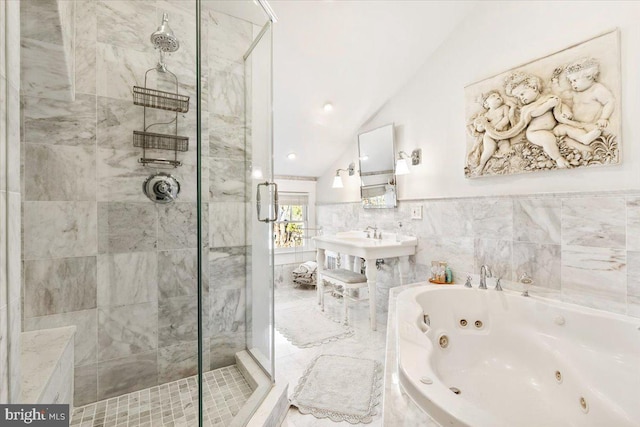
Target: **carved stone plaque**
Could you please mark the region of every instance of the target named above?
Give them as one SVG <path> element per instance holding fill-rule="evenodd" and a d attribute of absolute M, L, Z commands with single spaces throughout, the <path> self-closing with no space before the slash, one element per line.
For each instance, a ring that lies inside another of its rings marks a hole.
<path fill-rule="evenodd" d="M 503 175 L 559 169 L 568 169 L 599 165 L 618 164 L 621 130 L 620 91 L 620 65 L 619 32 L 616 30 L 465 87 L 467 136 L 465 176 L 471 178 L 493 175 Z"/>

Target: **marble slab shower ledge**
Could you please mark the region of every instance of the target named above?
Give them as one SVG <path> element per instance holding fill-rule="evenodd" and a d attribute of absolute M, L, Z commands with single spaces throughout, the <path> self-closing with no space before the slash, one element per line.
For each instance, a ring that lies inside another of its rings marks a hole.
<path fill-rule="evenodd" d="M 21 403 L 39 403 L 44 404 L 59 403 L 72 404 L 73 392 L 73 375 L 75 326 L 69 326 L 60 328 L 46 329 L 21 333 L 22 390 Z"/>

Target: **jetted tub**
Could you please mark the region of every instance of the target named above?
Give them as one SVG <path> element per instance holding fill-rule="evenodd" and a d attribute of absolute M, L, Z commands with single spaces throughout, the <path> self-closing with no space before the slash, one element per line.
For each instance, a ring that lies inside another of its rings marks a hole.
<path fill-rule="evenodd" d="M 507 427 L 567 427 L 571 426 L 615 427 L 640 426 L 640 320 L 533 296 L 526 298 L 516 292 L 473 289 L 456 286 L 433 286 L 426 285 L 408 289 L 397 296 L 398 372 L 400 385 L 417 405 L 443 426 Z"/>

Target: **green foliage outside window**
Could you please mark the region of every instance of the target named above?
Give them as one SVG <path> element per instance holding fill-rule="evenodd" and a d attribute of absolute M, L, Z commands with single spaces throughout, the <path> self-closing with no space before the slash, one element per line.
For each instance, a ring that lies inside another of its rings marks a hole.
<path fill-rule="evenodd" d="M 278 220 L 274 225 L 274 239 L 276 248 L 283 248 L 300 247 L 304 245 L 304 235 L 306 212 L 306 206 L 302 205 L 280 205 Z"/>

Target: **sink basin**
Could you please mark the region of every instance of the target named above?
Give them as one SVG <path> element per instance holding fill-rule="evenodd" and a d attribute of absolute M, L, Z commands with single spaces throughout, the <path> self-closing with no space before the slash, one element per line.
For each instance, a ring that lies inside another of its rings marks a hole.
<path fill-rule="evenodd" d="M 366 246 L 405 245 L 417 245 L 417 238 L 413 236 L 401 235 L 393 233 L 382 232 L 382 239 L 367 238 L 365 232 L 359 231 L 349 231 L 345 232 L 339 232 L 332 236 L 326 236 L 339 240 L 343 240 Z"/>
<path fill-rule="evenodd" d="M 330 235 L 314 237 L 314 240 L 318 248 L 362 257 L 366 259 L 377 258 L 388 258 L 415 254 L 415 248 L 417 245 L 417 238 L 413 236 L 403 235 L 392 233 L 382 231 L 382 239 L 366 238 L 366 232 L 360 231 L 347 231 Z"/>
<path fill-rule="evenodd" d="M 382 239 L 366 238 L 367 233 L 362 231 L 350 231 L 346 232 L 340 232 L 333 235 L 319 236 L 313 238 L 317 248 L 318 278 L 318 288 L 319 302 L 323 297 L 324 292 L 321 278 L 325 264 L 325 250 L 365 259 L 367 264 L 366 275 L 369 292 L 369 313 L 371 329 L 376 331 L 376 283 L 377 275 L 376 260 L 382 258 L 399 258 L 397 265 L 401 286 L 403 282 L 403 264 L 408 264 L 408 256 L 416 254 L 417 238 L 415 237 L 382 231 Z"/>

